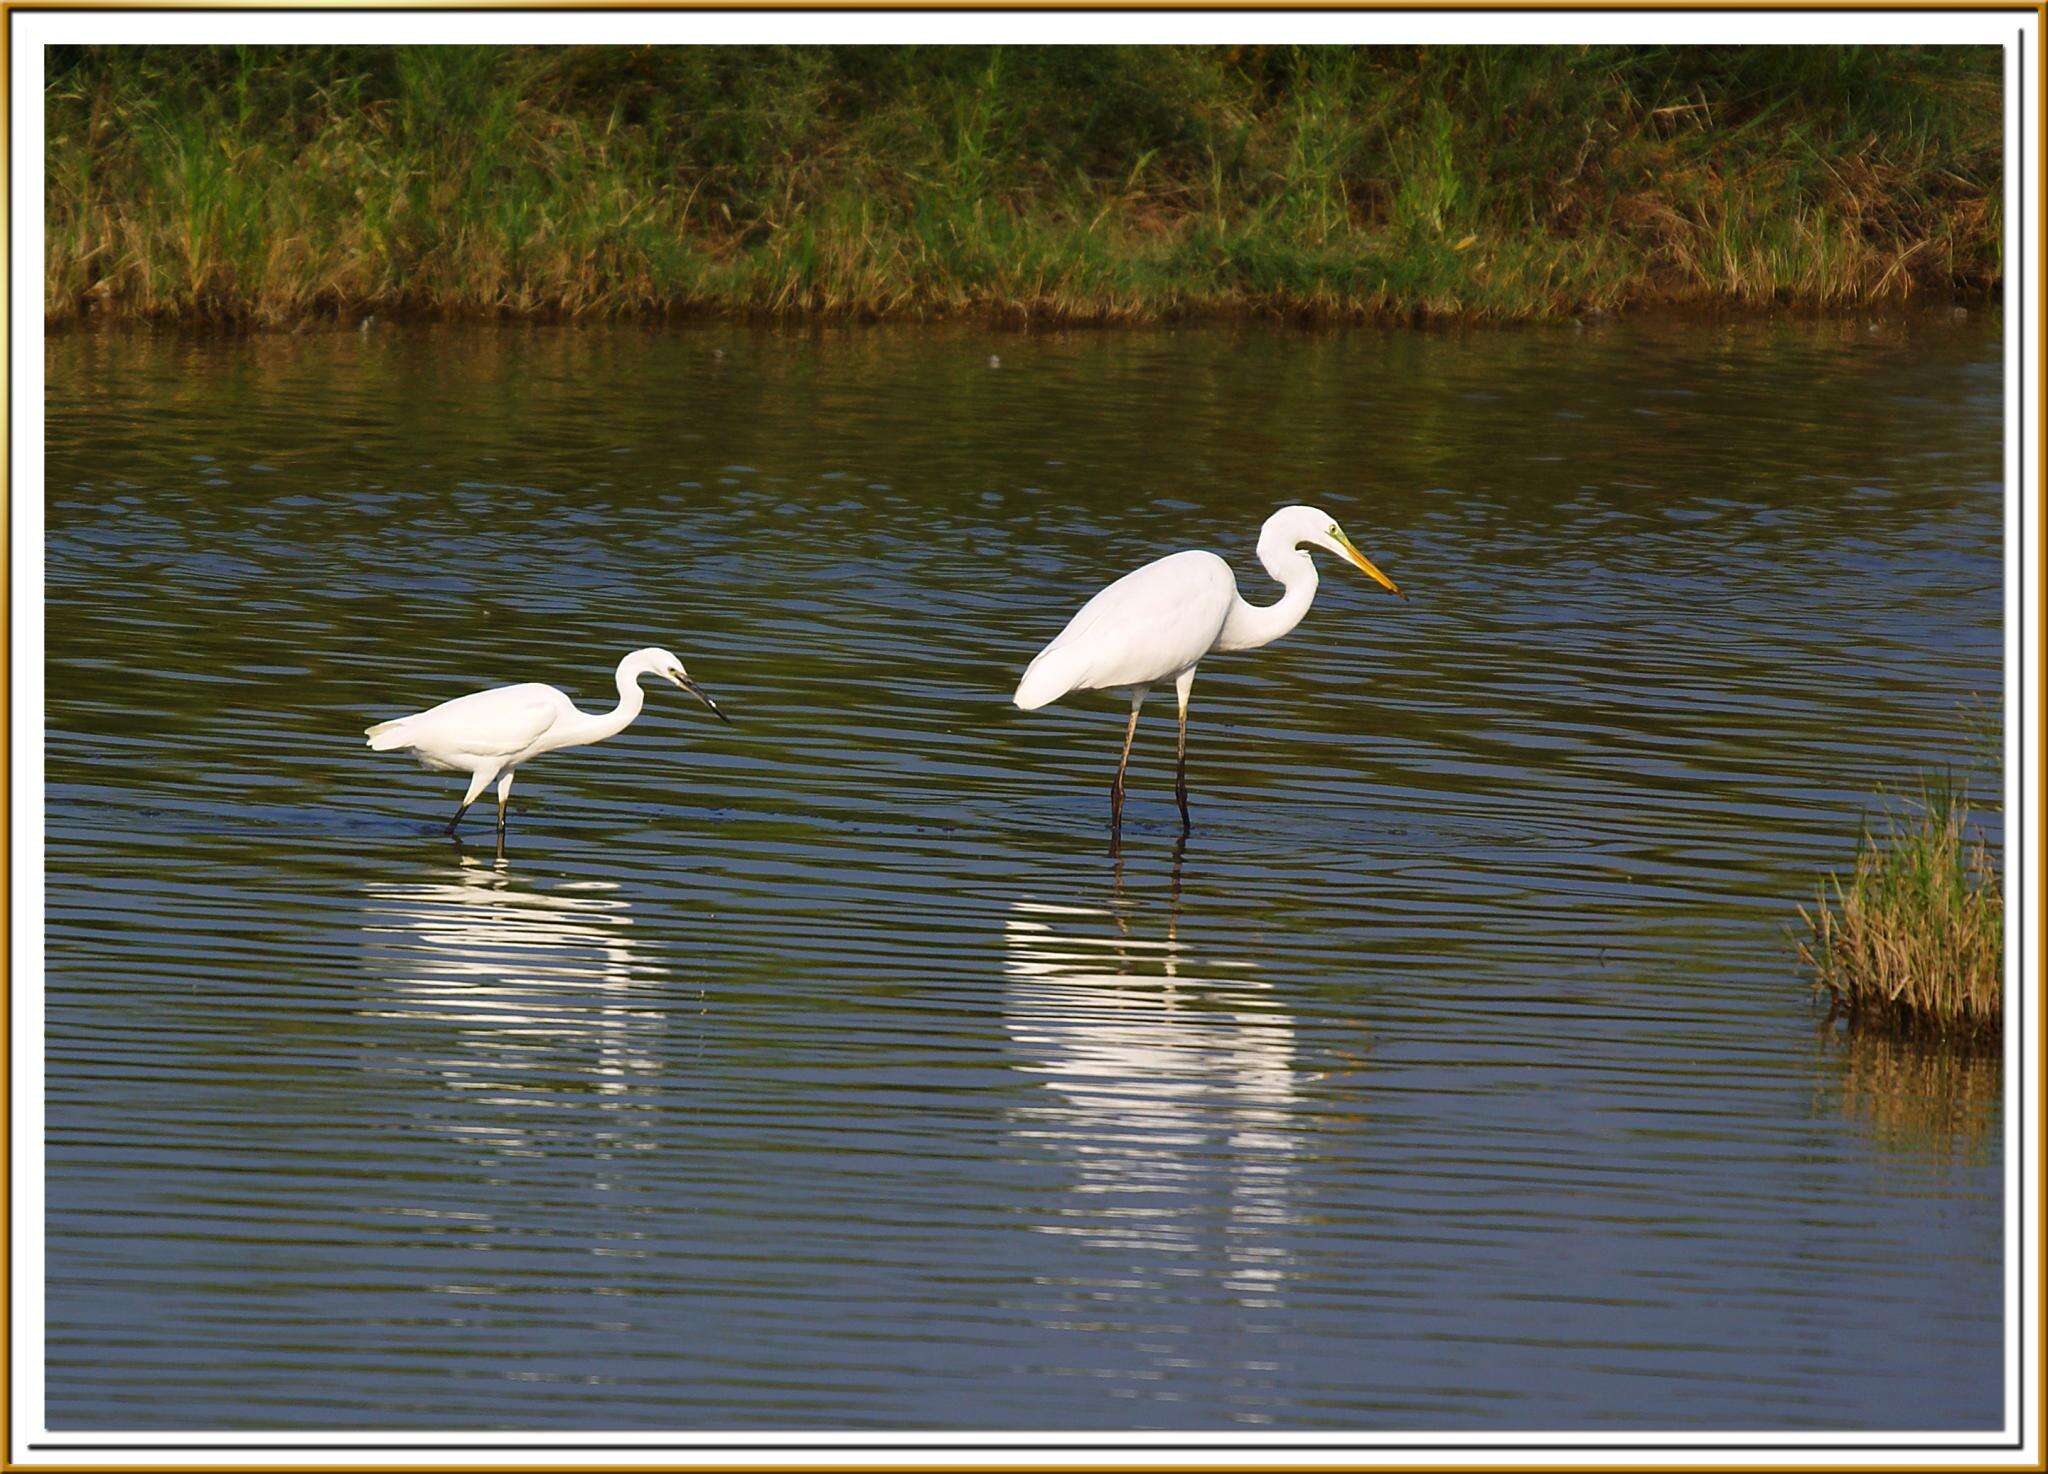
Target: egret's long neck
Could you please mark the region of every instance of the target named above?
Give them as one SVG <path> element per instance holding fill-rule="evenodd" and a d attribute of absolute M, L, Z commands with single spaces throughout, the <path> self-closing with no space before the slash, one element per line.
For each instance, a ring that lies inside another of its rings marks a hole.
<path fill-rule="evenodd" d="M 638 683 L 638 671 L 630 673 L 623 661 L 615 675 L 619 697 L 618 704 L 609 714 L 579 714 L 578 720 L 571 725 L 562 745 L 578 745 L 596 742 L 617 734 L 633 722 L 644 706 L 644 693 Z"/>
<path fill-rule="evenodd" d="M 1270 606 L 1253 606 L 1238 595 L 1235 599 L 1215 647 L 1219 651 L 1245 650 L 1263 646 L 1287 634 L 1303 619 L 1311 605 L 1320 581 L 1312 558 L 1298 547 L 1263 536 L 1257 548 L 1259 559 L 1269 574 L 1285 588 L 1282 598 Z"/>

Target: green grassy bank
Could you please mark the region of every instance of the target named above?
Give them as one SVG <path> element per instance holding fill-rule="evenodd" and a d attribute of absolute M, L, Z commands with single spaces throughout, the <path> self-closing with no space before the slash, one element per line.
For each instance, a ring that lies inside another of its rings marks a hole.
<path fill-rule="evenodd" d="M 1434 316 L 1516 321 L 1659 303 L 1814 306 L 1991 289 L 2000 281 L 2000 61 L 1990 48 L 503 48 L 56 48 L 47 75 L 46 316 L 283 325 L 331 315 L 619 315 L 716 311 L 873 316 L 983 315 L 1011 321 L 1136 321 L 1246 310 L 1324 319 Z"/>

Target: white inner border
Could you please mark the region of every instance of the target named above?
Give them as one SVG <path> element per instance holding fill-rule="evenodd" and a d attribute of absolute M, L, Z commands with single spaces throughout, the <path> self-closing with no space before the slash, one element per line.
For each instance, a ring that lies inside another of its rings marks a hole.
<path fill-rule="evenodd" d="M 8 1458 L 21 1465 L 674 1464 L 693 1461 L 687 1446 L 710 1445 L 695 1460 L 723 1465 L 1235 1465 L 1471 1464 L 1476 1458 L 1565 1465 L 1916 1464 L 1948 1458 L 2031 1469 L 2040 1465 L 2040 1225 L 2021 1199 L 2017 1139 L 2039 1160 L 2040 923 L 2032 858 L 2040 853 L 2040 697 L 2028 679 L 2025 752 L 2014 739 L 2023 592 L 2028 666 L 2040 669 L 2040 351 L 2041 229 L 2037 13 L 1929 11 L 1682 14 L 1649 11 L 1552 13 L 856 13 L 321 13 L 12 12 L 10 112 L 13 174 L 12 267 L 12 905 L 12 1404 L 18 1415 L 39 1420 L 43 1406 L 43 1040 L 44 366 L 42 332 L 43 47 L 53 43 L 459 43 L 487 34 L 500 43 L 768 44 L 786 42 L 795 27 L 809 43 L 1183 43 L 1492 44 L 1973 43 L 2005 47 L 2009 98 L 2024 71 L 2024 113 L 2007 105 L 2007 239 L 2027 206 L 2025 249 L 2008 246 L 2006 464 L 2024 471 L 2007 495 L 2007 813 L 2021 818 L 2008 832 L 2009 959 L 2026 958 L 2024 1031 L 2007 1030 L 2007 1305 L 2006 1431 L 1993 1435 L 1433 1435 L 1228 1433 L 1192 1435 L 759 1434 L 776 1449 L 736 1450 L 746 1434 L 54 1435 L 30 1422 L 8 1429 Z M 2022 1343 L 2030 1392 L 2026 1427 L 2016 1427 Z M 2018 433 L 2018 370 L 2026 363 L 2025 444 Z M 221 1447 L 290 1442 L 291 1452 Z M 2020 1263 L 2027 1265 L 2025 1304 L 2018 1300 Z M 1383 1451 L 1330 1447 L 1368 1441 Z M 381 1453 L 365 1442 L 411 1445 Z"/>

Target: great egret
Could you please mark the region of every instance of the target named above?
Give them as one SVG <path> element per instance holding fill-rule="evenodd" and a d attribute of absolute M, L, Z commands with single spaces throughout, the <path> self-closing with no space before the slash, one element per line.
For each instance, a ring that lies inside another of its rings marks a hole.
<path fill-rule="evenodd" d="M 498 832 L 502 842 L 514 769 L 530 759 L 548 751 L 597 742 L 620 732 L 638 716 L 645 702 L 638 678 L 656 673 L 701 699 L 720 721 L 729 723 L 708 696 L 690 680 L 679 658 L 664 649 L 648 647 L 626 654 L 616 669 L 619 703 L 608 715 L 582 713 L 562 691 L 544 684 L 530 683 L 501 687 L 456 698 L 422 712 L 365 728 L 367 746 L 376 751 L 409 750 L 429 769 L 471 773 L 468 791 L 447 829 L 452 838 L 469 807 L 494 780 L 498 780 Z"/>
<path fill-rule="evenodd" d="M 1357 548 L 1328 513 L 1297 504 L 1277 511 L 1264 523 L 1257 546 L 1259 561 L 1286 592 L 1273 606 L 1256 607 L 1239 596 L 1231 566 L 1212 552 L 1188 551 L 1168 555 L 1130 573 L 1099 592 L 1030 663 L 1013 696 L 1017 707 L 1032 711 L 1075 691 L 1108 690 L 1127 696 L 1132 707 L 1111 797 L 1113 853 L 1119 842 L 1125 774 L 1141 706 L 1152 684 L 1172 679 L 1179 703 L 1176 792 L 1185 834 L 1190 828 L 1185 772 L 1187 711 L 1196 666 L 1208 654 L 1258 648 L 1290 632 L 1307 613 L 1319 583 L 1316 567 L 1301 545 L 1319 546 L 1344 557 L 1397 596 L 1400 589 Z"/>

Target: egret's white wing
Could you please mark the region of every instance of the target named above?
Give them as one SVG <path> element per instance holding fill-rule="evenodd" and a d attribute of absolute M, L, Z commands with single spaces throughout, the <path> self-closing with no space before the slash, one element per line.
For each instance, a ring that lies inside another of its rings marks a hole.
<path fill-rule="evenodd" d="M 499 688 L 456 698 L 386 728 L 375 740 L 379 745 L 408 746 L 445 761 L 455 758 L 504 758 L 525 751 L 573 707 L 562 693 L 544 684 L 531 683 Z"/>
<path fill-rule="evenodd" d="M 1018 688 L 1016 703 L 1029 710 L 1076 689 L 1098 689 L 1151 684 L 1183 671 L 1209 653 L 1228 616 L 1235 593 L 1235 578 L 1226 562 L 1210 552 L 1188 551 L 1163 557 L 1115 581 L 1092 598 L 1032 662 Z"/>

